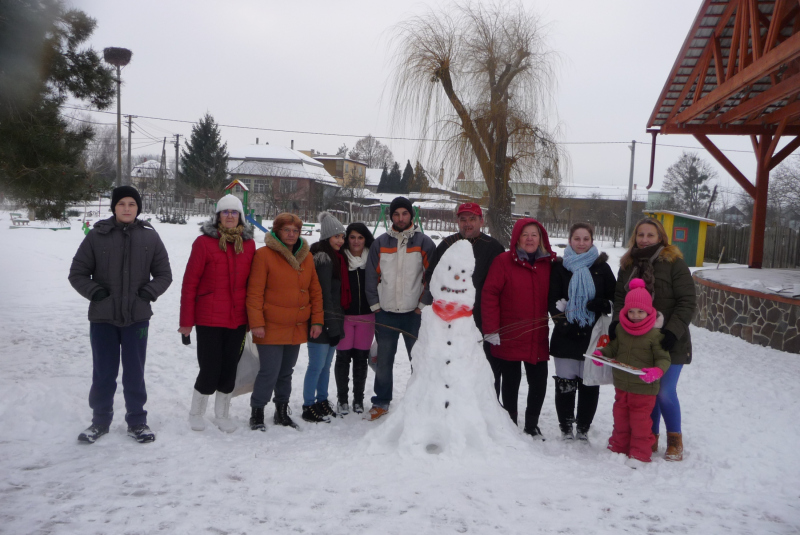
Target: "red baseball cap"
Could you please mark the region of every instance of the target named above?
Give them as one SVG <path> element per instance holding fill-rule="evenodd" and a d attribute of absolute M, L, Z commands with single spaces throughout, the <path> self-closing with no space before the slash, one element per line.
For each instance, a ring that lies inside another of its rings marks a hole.
<path fill-rule="evenodd" d="M 480 205 L 473 203 L 464 203 L 459 206 L 457 210 L 457 215 L 466 212 L 472 213 L 482 218 L 483 214 Z"/>

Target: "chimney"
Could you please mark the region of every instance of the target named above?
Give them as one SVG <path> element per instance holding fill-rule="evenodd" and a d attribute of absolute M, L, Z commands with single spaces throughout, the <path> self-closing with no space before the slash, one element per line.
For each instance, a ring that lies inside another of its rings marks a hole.
<path fill-rule="evenodd" d="M 259 143 L 259 138 L 256 138 L 256 145 L 260 144 Z"/>
<path fill-rule="evenodd" d="M 294 140 L 291 140 L 291 149 L 294 149 Z"/>

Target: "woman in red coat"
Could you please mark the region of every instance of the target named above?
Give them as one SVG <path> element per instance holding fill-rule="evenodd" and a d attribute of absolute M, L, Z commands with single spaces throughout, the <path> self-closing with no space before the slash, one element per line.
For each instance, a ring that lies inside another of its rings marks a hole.
<path fill-rule="evenodd" d="M 502 396 L 502 403 L 513 421 L 517 423 L 517 400 L 521 378 L 521 363 L 524 363 L 529 388 L 526 407 L 524 432 L 543 440 L 538 421 L 546 390 L 549 358 L 548 294 L 551 263 L 555 255 L 551 249 L 546 231 L 539 222 L 531 218 L 517 220 L 512 233 L 511 249 L 497 257 L 492 264 L 482 290 L 482 324 L 486 341 L 492 344 L 490 361 L 495 377 L 495 387 Z"/>
<path fill-rule="evenodd" d="M 242 202 L 234 195 L 225 195 L 217 204 L 216 215 L 201 226 L 201 235 L 194 241 L 182 284 L 179 332 L 186 337 L 190 334 L 193 326 L 197 326 L 197 355 L 200 369 L 195 383 L 190 415 L 190 425 L 193 430 L 202 431 L 205 427 L 204 415 L 210 395 L 216 392 L 215 407 L 216 424 L 225 432 L 232 432 L 237 428 L 228 416 L 232 391 L 234 387 L 238 363 L 242 352 L 248 319 L 245 305 L 248 277 L 256 248 L 251 227 L 245 224 Z"/>

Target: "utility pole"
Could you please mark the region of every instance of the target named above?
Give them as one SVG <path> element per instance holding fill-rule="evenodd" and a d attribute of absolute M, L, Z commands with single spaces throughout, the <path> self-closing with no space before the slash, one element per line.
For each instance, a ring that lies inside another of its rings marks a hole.
<path fill-rule="evenodd" d="M 634 174 L 635 149 L 636 141 L 632 139 L 632 144 L 628 147 L 631 151 L 631 156 L 628 193 L 626 214 L 625 233 L 623 240 L 628 239 L 631 231 L 632 211 L 633 180 Z"/>
<path fill-rule="evenodd" d="M 176 187 L 177 189 L 177 183 L 179 171 L 179 151 L 180 143 L 179 138 L 182 136 L 179 134 L 175 134 L 175 145 L 174 143 L 175 151 L 175 173 L 174 178 Z"/>
<path fill-rule="evenodd" d="M 132 118 L 136 118 L 138 116 L 127 115 L 128 123 L 128 133 L 127 162 L 126 177 L 124 181 L 126 185 L 130 185 L 131 181 L 131 146 L 132 124 Z"/>
<path fill-rule="evenodd" d="M 117 84 L 117 168 L 116 187 L 122 186 L 121 146 L 121 72 L 120 67 L 118 64 L 116 67 L 117 76 L 116 80 Z"/>

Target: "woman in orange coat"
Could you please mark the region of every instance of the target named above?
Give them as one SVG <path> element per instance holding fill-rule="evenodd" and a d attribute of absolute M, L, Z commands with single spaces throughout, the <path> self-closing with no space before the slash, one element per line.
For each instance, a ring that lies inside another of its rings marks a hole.
<path fill-rule="evenodd" d="M 274 391 L 275 412 L 273 422 L 278 425 L 297 427 L 288 414 L 288 404 L 291 391 L 291 378 L 298 356 L 300 344 L 307 342 L 308 336 L 315 339 L 322 332 L 323 316 L 322 294 L 308 243 L 300 237 L 302 222 L 295 214 L 282 213 L 274 220 L 272 232 L 265 237 L 265 246 L 256 251 L 251 268 L 246 301 L 249 325 L 259 354 L 260 367 L 251 396 L 250 429 L 265 431 L 264 409 Z"/>

